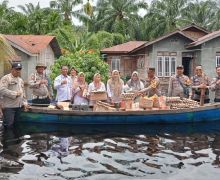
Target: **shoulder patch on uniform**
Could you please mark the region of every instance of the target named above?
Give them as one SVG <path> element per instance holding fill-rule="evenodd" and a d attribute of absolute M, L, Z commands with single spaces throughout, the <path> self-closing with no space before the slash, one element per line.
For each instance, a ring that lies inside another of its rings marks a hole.
<path fill-rule="evenodd" d="M 1 84 L 2 82 L 3 84 L 7 82 L 7 80 L 5 78 L 1 80 Z"/>

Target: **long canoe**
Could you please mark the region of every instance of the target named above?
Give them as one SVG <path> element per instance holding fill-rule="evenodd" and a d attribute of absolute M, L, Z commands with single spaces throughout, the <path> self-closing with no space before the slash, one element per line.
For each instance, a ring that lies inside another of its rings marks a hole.
<path fill-rule="evenodd" d="M 34 107 L 32 106 L 28 112 L 22 112 L 20 117 L 18 121 L 23 122 L 40 123 L 44 123 L 69 124 L 77 125 L 84 124 L 141 124 L 158 123 L 162 124 L 171 123 L 188 123 L 203 122 L 220 121 L 220 102 L 215 104 L 210 104 L 203 106 L 195 108 L 182 109 L 176 110 L 156 110 L 134 111 L 128 111 L 106 112 L 80 111 L 66 110 L 68 111 L 60 110 L 50 109 L 46 107 Z"/>

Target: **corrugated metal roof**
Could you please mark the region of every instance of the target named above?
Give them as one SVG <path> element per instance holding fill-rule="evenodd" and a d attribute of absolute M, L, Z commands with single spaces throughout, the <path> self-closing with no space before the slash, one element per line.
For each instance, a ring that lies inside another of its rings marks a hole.
<path fill-rule="evenodd" d="M 105 48 L 100 51 L 103 53 L 124 53 L 122 54 L 128 53 L 140 47 L 146 43 L 148 41 L 130 41 L 128 42 L 114 46 L 109 48 Z"/>
<path fill-rule="evenodd" d="M 204 43 L 220 36 L 220 29 L 219 31 L 215 31 L 200 38 L 198 40 L 191 43 L 186 47 L 190 48 L 188 47 L 194 47 L 202 44 L 203 43 Z"/>
<path fill-rule="evenodd" d="M 14 44 L 23 49 L 31 54 L 37 54 L 41 52 L 42 50 L 46 48 L 55 37 L 56 36 L 40 35 L 4 35 L 5 38 L 10 42 Z"/>

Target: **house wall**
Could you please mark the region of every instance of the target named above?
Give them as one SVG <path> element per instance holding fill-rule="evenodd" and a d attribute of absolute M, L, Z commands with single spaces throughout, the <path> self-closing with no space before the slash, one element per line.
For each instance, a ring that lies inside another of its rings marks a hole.
<path fill-rule="evenodd" d="M 177 34 L 155 43 L 152 45 L 152 49 L 149 53 L 149 66 L 154 67 L 157 69 L 157 58 L 158 52 L 169 52 L 176 53 L 176 65 L 182 64 L 182 53 L 187 51 L 184 46 L 192 42 L 188 39 L 178 34 Z M 161 86 L 162 94 L 165 95 L 167 94 L 168 89 L 169 77 L 160 77 L 161 82 Z M 157 75 L 157 72 L 156 73 Z"/>
<path fill-rule="evenodd" d="M 145 79 L 146 75 L 146 70 L 148 66 L 147 59 L 148 61 L 148 56 L 142 52 L 137 52 L 135 53 L 130 55 L 118 54 L 114 54 L 108 55 L 107 59 L 107 63 L 108 63 L 110 68 L 109 71 L 112 71 L 111 66 L 112 58 L 113 56 L 117 56 L 120 57 L 120 72 L 122 77 L 126 78 L 130 77 L 133 71 L 138 71 L 139 75 L 141 79 Z"/>
<path fill-rule="evenodd" d="M 30 56 L 23 52 L 17 49 L 15 49 L 16 54 L 20 57 L 21 61 L 21 63 L 23 67 L 21 74 L 22 79 L 24 80 L 25 86 L 26 95 L 28 99 L 31 99 L 31 94 L 32 90 L 28 87 L 28 81 L 29 77 L 35 70 L 36 64 L 40 62 L 46 64 L 47 66 L 48 67 L 50 67 L 54 62 L 55 61 L 55 57 L 52 49 L 49 45 L 47 48 L 43 50 L 40 54 L 36 54 L 36 56 Z M 49 68 L 47 68 L 47 74 L 51 73 L 50 68 Z"/>
<path fill-rule="evenodd" d="M 216 77 L 216 73 L 215 69 L 216 65 L 216 53 L 219 52 L 220 52 L 220 37 L 219 37 L 217 38 L 216 38 L 203 44 L 202 43 L 201 49 L 202 47 L 201 54 L 201 63 L 203 66 L 205 72 L 209 77 L 211 80 L 214 77 Z M 210 92 L 210 97 L 212 101 L 214 98 L 214 93 L 212 92 Z"/>
<path fill-rule="evenodd" d="M 110 74 L 112 70 L 113 70 L 111 66 L 112 64 L 112 60 L 114 57 L 118 57 L 120 60 L 120 68 L 119 70 L 121 74 L 121 76 L 129 76 L 131 73 L 132 69 L 136 69 L 136 57 L 131 56 L 127 55 L 129 56 L 122 54 L 110 54 L 110 56 L 109 54 L 107 58 L 107 62 L 109 65 L 109 72 Z"/>
<path fill-rule="evenodd" d="M 217 38 L 216 38 L 203 44 L 202 43 L 201 58 L 201 63 L 203 66 L 206 74 L 210 77 L 215 77 L 216 75 L 215 71 L 216 63 L 216 53 L 219 52 L 220 52 L 220 37 L 219 37 Z"/>
<path fill-rule="evenodd" d="M 186 38 L 182 36 L 177 34 L 178 35 L 174 35 L 158 42 L 153 44 L 152 54 L 150 62 L 150 66 L 156 67 L 157 53 L 161 51 L 170 52 L 176 52 L 177 54 L 177 65 L 182 63 L 182 52 L 184 52 L 186 51 L 185 46 L 186 45 L 193 41 L 191 41 Z"/>
<path fill-rule="evenodd" d="M 16 54 L 20 57 L 22 66 L 23 67 L 21 72 L 21 76 L 24 81 L 25 85 L 25 90 L 27 98 L 30 99 L 31 97 L 31 91 L 29 87 L 28 86 L 28 80 L 30 75 L 34 72 L 36 63 L 37 61 L 37 56 L 30 56 L 23 52 L 17 49 L 15 49 Z"/>
<path fill-rule="evenodd" d="M 50 69 L 51 65 L 53 65 L 55 60 L 55 56 L 53 51 L 51 47 L 50 46 L 49 44 L 47 47 L 48 48 L 46 48 L 42 51 L 41 51 L 39 56 L 38 63 L 40 62 L 45 64 L 47 67 L 46 72 L 48 75 L 51 71 Z"/>
<path fill-rule="evenodd" d="M 138 56 L 137 57 L 137 67 L 136 71 L 137 70 L 139 74 L 139 77 L 143 80 L 145 80 L 147 75 L 147 70 L 149 66 L 149 49 L 151 49 L 147 47 L 145 48 L 144 48 L 140 50 L 135 52 L 134 55 Z"/>

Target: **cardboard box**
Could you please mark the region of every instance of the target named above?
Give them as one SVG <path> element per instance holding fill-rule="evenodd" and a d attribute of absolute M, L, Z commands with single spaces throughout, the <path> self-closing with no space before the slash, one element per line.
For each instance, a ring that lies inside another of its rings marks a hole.
<path fill-rule="evenodd" d="M 139 107 L 142 108 L 147 109 L 151 109 L 153 106 L 153 99 L 151 98 L 141 97 L 139 103 Z"/>
<path fill-rule="evenodd" d="M 90 94 L 90 100 L 96 101 L 107 100 L 107 93 L 104 91 L 92 91 Z"/>

